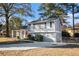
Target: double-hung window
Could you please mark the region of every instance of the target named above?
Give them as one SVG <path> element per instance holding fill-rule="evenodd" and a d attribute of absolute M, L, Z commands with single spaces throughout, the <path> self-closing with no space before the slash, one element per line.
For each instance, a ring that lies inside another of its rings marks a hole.
<path fill-rule="evenodd" d="M 50 22 L 50 29 L 52 26 L 52 22 Z"/>
<path fill-rule="evenodd" d="M 46 27 L 46 21 L 45 23 L 45 29 Z"/>

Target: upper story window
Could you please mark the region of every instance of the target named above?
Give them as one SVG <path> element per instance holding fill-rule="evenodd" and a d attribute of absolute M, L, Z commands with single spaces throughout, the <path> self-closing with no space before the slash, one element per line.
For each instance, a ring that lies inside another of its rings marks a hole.
<path fill-rule="evenodd" d="M 52 26 L 52 22 L 50 22 L 50 29 Z"/>
<path fill-rule="evenodd" d="M 46 21 L 45 23 L 45 29 L 46 27 Z"/>
<path fill-rule="evenodd" d="M 33 26 L 33 29 L 35 29 L 35 23 Z"/>

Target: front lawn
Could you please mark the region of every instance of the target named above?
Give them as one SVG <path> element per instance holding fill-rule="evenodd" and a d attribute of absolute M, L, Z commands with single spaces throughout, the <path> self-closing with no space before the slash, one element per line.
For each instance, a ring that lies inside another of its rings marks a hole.
<path fill-rule="evenodd" d="M 25 50 L 10 50 L 0 51 L 0 56 L 79 56 L 79 48 L 35 48 L 37 49 Z"/>
<path fill-rule="evenodd" d="M 16 38 L 11 38 L 1 37 L 0 39 L 0 43 L 3 42 L 7 42 L 18 41 Z"/>

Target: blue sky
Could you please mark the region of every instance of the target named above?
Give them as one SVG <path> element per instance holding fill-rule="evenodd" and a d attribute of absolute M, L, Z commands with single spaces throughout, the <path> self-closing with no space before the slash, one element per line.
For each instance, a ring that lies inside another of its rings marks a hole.
<path fill-rule="evenodd" d="M 33 18 L 29 18 L 28 16 L 28 21 L 36 20 L 40 17 L 39 13 L 40 12 L 36 10 L 39 8 L 40 4 L 41 3 L 32 3 L 32 8 L 34 11 L 34 13 L 32 13 L 36 16 Z M 71 17 L 66 20 L 68 21 L 71 26 L 72 24 L 72 14 L 68 13 L 68 16 Z M 79 19 L 75 19 L 75 23 L 79 23 Z M 75 14 L 75 16 L 79 16 L 79 12 L 78 14 Z"/>
<path fill-rule="evenodd" d="M 33 3 L 31 4 L 32 6 L 33 13 L 35 17 L 24 17 L 26 20 L 31 21 L 36 20 L 40 17 L 38 9 L 40 5 L 40 3 Z M 69 14 L 67 15 L 71 17 L 66 20 L 71 23 L 69 24 L 72 25 L 72 14 L 68 13 Z M 77 19 L 76 18 L 75 23 L 79 23 L 79 19 Z M 79 16 L 79 12 L 78 14 L 75 14 L 75 16 Z"/>
<path fill-rule="evenodd" d="M 40 5 L 40 3 L 33 3 L 31 4 L 32 6 L 33 13 L 35 17 L 30 18 L 32 17 L 28 17 L 28 21 L 36 20 L 40 17 L 38 9 Z"/>
<path fill-rule="evenodd" d="M 36 20 L 40 17 L 38 9 L 40 5 L 40 3 L 32 3 L 31 6 L 32 4 L 33 15 L 36 17 L 24 17 L 20 15 L 14 14 L 17 16 L 23 17 L 25 20 L 31 21 Z M 5 22 L 5 18 L 4 17 L 0 17 L 1 20 L 2 18 Z M 24 23 L 24 22 L 23 21 L 23 23 Z M 4 22 L 4 24 L 5 24 L 5 23 Z"/>
<path fill-rule="evenodd" d="M 73 17 L 72 19 L 72 14 L 68 13 L 69 18 L 67 19 L 67 23 L 68 21 L 71 26 L 73 22 L 72 21 Z M 78 23 L 79 23 L 79 19 L 75 19 L 74 22 L 75 20 L 75 24 Z M 74 16 L 79 18 L 78 15 L 79 17 L 79 13 L 75 14 L 76 15 Z"/>

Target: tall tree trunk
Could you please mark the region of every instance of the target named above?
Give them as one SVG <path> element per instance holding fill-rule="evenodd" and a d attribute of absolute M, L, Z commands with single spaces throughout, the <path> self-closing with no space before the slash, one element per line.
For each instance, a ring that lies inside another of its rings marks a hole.
<path fill-rule="evenodd" d="M 74 22 L 74 3 L 72 6 L 72 12 L 73 20 L 72 18 L 73 24 L 73 40 L 74 38 L 75 29 Z"/>
<path fill-rule="evenodd" d="M 6 15 L 6 37 L 9 37 L 9 23 L 8 19 L 9 19 L 8 15 Z"/>

